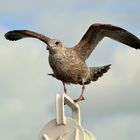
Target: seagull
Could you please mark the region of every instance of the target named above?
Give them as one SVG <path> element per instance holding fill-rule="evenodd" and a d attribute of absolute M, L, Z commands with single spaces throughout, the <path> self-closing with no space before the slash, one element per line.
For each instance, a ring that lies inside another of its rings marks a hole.
<path fill-rule="evenodd" d="M 140 39 L 131 33 L 124 29 L 110 24 L 105 24 L 97 23 L 91 25 L 78 44 L 71 48 L 69 48 L 65 47 L 61 41 L 57 39 L 52 39 L 46 36 L 33 31 L 27 30 L 16 30 L 10 31 L 5 34 L 5 38 L 9 40 L 14 41 L 22 39 L 27 37 L 36 38 L 42 41 L 47 45 L 47 49 L 49 52 L 49 63 L 53 71 L 53 73 L 51 74 L 47 74 L 63 82 L 64 93 L 67 93 L 67 90 L 65 84 L 78 84 L 82 85 L 82 88 L 80 96 L 76 99 L 73 101 L 77 102 L 81 101 L 85 99 L 83 95 L 85 90 L 85 85 L 89 84 L 93 81 L 97 81 L 99 77 L 100 77 L 110 69 L 111 64 L 106 65 L 102 66 L 92 67 L 88 67 L 85 61 L 87 60 L 87 59 L 98 44 L 104 37 L 108 37 L 112 39 L 120 42 L 131 47 L 136 49 L 140 49 Z"/>

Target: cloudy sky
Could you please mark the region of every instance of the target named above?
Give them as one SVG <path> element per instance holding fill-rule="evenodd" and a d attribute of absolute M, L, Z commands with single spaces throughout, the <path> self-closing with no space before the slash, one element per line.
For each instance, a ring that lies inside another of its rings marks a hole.
<path fill-rule="evenodd" d="M 35 39 L 26 39 L 15 42 L 10 42 L 4 39 L 4 33 L 10 30 L 17 29 L 28 29 L 36 31 L 46 35 L 50 37 L 60 39 L 66 46 L 70 47 L 76 44 L 91 24 L 99 22 L 104 23 L 108 23 L 120 26 L 140 37 L 140 7 L 139 9 L 140 1 L 136 0 L 131 1 L 127 0 L 106 0 L 103 4 L 103 0 L 49 0 L 26 0 L 22 1 L 16 0 L 0 0 L 0 97 L 0 140 L 6 140 L 10 139 L 15 140 L 33 140 L 37 139 L 40 130 L 48 121 L 55 118 L 55 95 L 63 93 L 62 83 L 46 75 L 51 72 L 48 62 L 48 55 L 45 44 Z M 80 103 L 82 119 L 82 126 L 94 134 L 98 140 L 140 140 L 140 84 L 140 51 L 128 47 L 120 43 L 105 38 L 98 46 L 87 61 L 88 65 L 93 66 L 108 64 L 112 64 L 111 70 L 96 82 L 87 86 L 85 94 L 86 100 Z M 69 95 L 73 98 L 78 97 L 81 91 L 81 87 L 77 85 L 67 85 Z"/>

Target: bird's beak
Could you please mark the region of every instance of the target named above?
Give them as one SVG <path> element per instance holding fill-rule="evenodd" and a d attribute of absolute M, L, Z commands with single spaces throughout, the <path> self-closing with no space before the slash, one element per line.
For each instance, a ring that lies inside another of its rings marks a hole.
<path fill-rule="evenodd" d="M 47 45 L 46 50 L 49 50 L 49 45 Z"/>
<path fill-rule="evenodd" d="M 50 46 L 48 45 L 47 44 L 46 50 L 50 50 Z"/>

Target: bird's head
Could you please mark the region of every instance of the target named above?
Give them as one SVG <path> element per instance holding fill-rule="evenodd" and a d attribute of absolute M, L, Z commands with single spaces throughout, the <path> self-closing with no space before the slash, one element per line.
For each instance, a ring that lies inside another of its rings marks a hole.
<path fill-rule="evenodd" d="M 48 41 L 48 44 L 46 49 L 50 51 L 50 52 L 59 50 L 64 47 L 63 46 L 63 45 L 61 41 L 56 39 L 52 39 Z"/>

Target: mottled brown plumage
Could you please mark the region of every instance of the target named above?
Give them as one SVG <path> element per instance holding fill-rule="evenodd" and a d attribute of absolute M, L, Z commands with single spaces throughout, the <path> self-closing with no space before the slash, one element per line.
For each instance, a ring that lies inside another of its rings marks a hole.
<path fill-rule="evenodd" d="M 21 39 L 27 37 L 31 37 L 36 38 L 42 41 L 47 44 L 47 48 L 49 51 L 49 63 L 53 71 L 53 74 L 48 74 L 63 82 L 64 90 L 65 94 L 67 92 L 66 90 L 65 83 L 79 84 L 82 85 L 82 92 L 80 96 L 80 97 L 75 100 L 77 102 L 83 100 L 84 100 L 83 93 L 84 93 L 85 85 L 90 83 L 91 81 L 95 81 L 110 69 L 110 65 L 103 66 L 99 67 L 88 67 L 85 61 L 89 56 L 93 50 L 94 50 L 100 40 L 101 41 L 104 37 L 108 37 L 115 40 L 127 45 L 131 47 L 136 49 L 140 49 L 140 40 L 136 36 L 129 32 L 119 27 L 107 24 L 94 24 L 89 27 L 89 28 L 81 40 L 76 46 L 72 48 L 68 48 L 64 47 L 61 41 L 55 39 L 51 39 L 45 36 L 32 31 L 26 30 L 17 30 L 11 31 L 5 34 L 5 38 L 12 41 Z"/>

